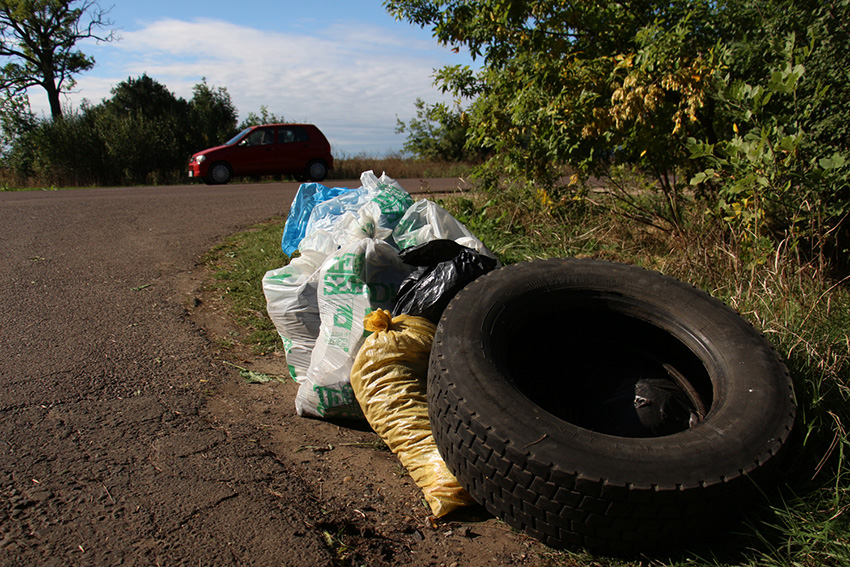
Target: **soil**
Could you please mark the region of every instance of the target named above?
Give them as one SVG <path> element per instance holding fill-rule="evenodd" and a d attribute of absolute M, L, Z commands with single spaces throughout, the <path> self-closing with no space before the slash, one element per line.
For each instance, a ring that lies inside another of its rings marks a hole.
<path fill-rule="evenodd" d="M 107 189 L 0 194 L 3 299 L 0 308 L 0 565 L 395 565 L 426 566 L 540 565 L 555 562 L 559 555 L 476 508 L 441 520 L 434 519 L 412 480 L 366 424 L 329 422 L 298 417 L 293 407 L 297 385 L 289 379 L 250 384 L 239 372 L 243 368 L 284 377 L 286 361 L 278 355 L 256 356 L 238 340 L 244 331 L 229 319 L 220 299 L 205 291 L 208 278 L 198 259 L 225 235 L 287 211 L 297 184 L 267 184 L 238 186 Z M 402 182 L 411 193 L 422 187 L 450 189 L 440 180 Z"/>
<path fill-rule="evenodd" d="M 365 422 L 320 420 L 296 416 L 294 401 L 299 384 L 287 378 L 261 383 L 242 377 L 227 382 L 208 402 L 208 408 L 217 423 L 228 430 L 247 428 L 262 446 L 277 456 L 286 456 L 299 482 L 309 488 L 312 499 L 310 505 L 318 514 L 307 528 L 319 532 L 339 565 L 540 565 L 541 555 L 552 555 L 552 551 L 516 532 L 478 507 L 460 511 L 441 520 L 433 517 L 419 490 L 398 460 Z M 278 352 L 263 356 L 253 355 L 252 348 L 238 340 L 246 332 L 226 316 L 227 308 L 216 293 L 204 287 L 186 290 L 189 316 L 204 329 L 210 338 L 229 345 L 220 355 L 235 368 L 258 372 L 270 377 L 287 377 L 286 358 Z"/>

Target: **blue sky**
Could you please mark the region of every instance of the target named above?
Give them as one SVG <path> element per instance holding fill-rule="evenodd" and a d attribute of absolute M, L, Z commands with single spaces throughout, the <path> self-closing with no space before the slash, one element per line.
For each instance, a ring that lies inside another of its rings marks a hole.
<path fill-rule="evenodd" d="M 336 154 L 380 156 L 401 149 L 406 137 L 394 133 L 397 117 L 407 122 L 415 113 L 414 102 L 419 97 L 430 103 L 450 100 L 433 85 L 433 71 L 447 64 L 471 64 L 469 57 L 438 45 L 429 32 L 390 17 L 379 0 L 169 0 L 101 0 L 120 39 L 106 44 L 82 42 L 79 47 L 97 61 L 92 70 L 77 76 L 74 91 L 65 97 L 65 104 L 76 108 L 84 98 L 94 103 L 110 97 L 110 89 L 123 80 L 146 73 L 178 96 L 190 100 L 193 86 L 205 77 L 209 85 L 227 88 L 242 119 L 262 106 L 287 120 L 315 123 L 326 133 Z M 46 97 L 40 89 L 30 89 L 31 106 L 38 115 L 49 115 Z"/>

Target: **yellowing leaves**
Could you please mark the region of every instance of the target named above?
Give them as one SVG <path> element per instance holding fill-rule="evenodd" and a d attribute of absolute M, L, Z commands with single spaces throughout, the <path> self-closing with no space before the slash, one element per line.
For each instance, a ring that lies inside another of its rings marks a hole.
<path fill-rule="evenodd" d="M 673 135 L 680 133 L 686 124 L 698 120 L 697 113 L 705 104 L 710 79 L 719 69 L 711 53 L 707 57 L 701 54 L 693 58 L 682 55 L 677 58 L 658 61 L 649 59 L 645 54 L 639 58 L 644 64 L 634 65 L 637 54 L 617 56 L 619 62 L 614 73 L 625 74 L 612 94 L 610 113 L 617 128 L 623 128 L 631 122 L 645 123 L 662 108 L 672 109 Z"/>

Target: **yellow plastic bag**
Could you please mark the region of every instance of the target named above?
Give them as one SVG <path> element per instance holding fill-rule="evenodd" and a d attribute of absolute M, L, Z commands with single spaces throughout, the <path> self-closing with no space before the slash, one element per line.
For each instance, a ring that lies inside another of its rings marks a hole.
<path fill-rule="evenodd" d="M 365 341 L 358 353 L 351 372 L 351 386 L 369 424 L 398 457 L 424 495 L 434 515 L 440 517 L 460 507 L 475 503 L 470 495 L 462 488 L 441 457 L 432 435 L 427 409 L 426 382 L 428 360 L 436 326 L 425 318 L 403 315 L 392 318 L 389 312 L 379 309 L 369 314 L 364 320 L 365 329 L 374 332 Z"/>

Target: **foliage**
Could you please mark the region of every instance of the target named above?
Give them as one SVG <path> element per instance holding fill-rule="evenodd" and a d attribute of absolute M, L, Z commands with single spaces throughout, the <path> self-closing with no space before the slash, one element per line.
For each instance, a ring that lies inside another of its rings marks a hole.
<path fill-rule="evenodd" d="M 28 131 L 34 126 L 36 119 L 31 110 L 28 97 L 23 94 L 16 94 L 6 89 L 0 97 L 0 147 L 7 148 L 14 144 L 21 132 Z"/>
<path fill-rule="evenodd" d="M 262 104 L 259 114 L 252 112 L 250 112 L 244 120 L 240 123 L 239 128 L 240 131 L 248 127 L 266 124 L 286 123 L 286 121 L 282 115 L 278 116 L 270 112 L 266 106 Z"/>
<path fill-rule="evenodd" d="M 792 35 L 785 47 L 785 61 L 780 61 L 762 84 L 752 85 L 726 75 L 718 78 L 718 104 L 732 121 L 730 135 L 713 144 L 691 138 L 688 143 L 692 158 L 707 166 L 690 180 L 692 185 L 706 188 L 717 197 L 711 201 L 714 213 L 726 221 L 731 233 L 740 243 L 745 261 L 765 263 L 773 253 L 777 240 L 793 250 L 807 242 L 811 247 L 824 268 L 828 251 L 836 248 L 840 225 L 850 213 L 850 170 L 847 152 L 832 151 L 827 144 L 813 144 L 804 127 L 812 124 L 811 113 L 817 102 L 806 107 L 798 105 L 800 83 L 805 71 L 803 63 L 811 54 L 811 46 L 795 47 Z"/>
<path fill-rule="evenodd" d="M 112 97 L 97 105 L 86 104 L 61 120 L 34 120 L 19 106 L 11 105 L 8 112 L 0 114 L 3 121 L 22 126 L 4 154 L 4 162 L 22 179 L 39 179 L 42 183 L 111 185 L 122 184 L 166 183 L 181 180 L 187 157 L 206 146 L 211 135 L 222 135 L 214 142 L 215 146 L 234 133 L 236 114 L 226 89 L 210 87 L 205 81 L 195 87 L 193 100 L 189 101 L 177 97 L 164 86 L 146 75 L 136 78 L 129 78 L 112 88 Z"/>
<path fill-rule="evenodd" d="M 469 110 L 471 141 L 495 151 L 500 166 L 510 174 L 549 186 L 559 178 L 558 164 L 590 167 L 596 157 L 608 154 L 620 145 L 623 135 L 613 128 L 600 129 L 610 107 L 618 55 L 635 53 L 637 34 L 643 26 L 665 17 L 677 21 L 682 14 L 681 2 L 669 5 L 644 1 L 624 4 L 546 0 L 541 2 L 522 1 L 507 3 L 491 0 L 440 2 L 386 1 L 389 12 L 419 25 L 431 27 L 439 41 L 456 47 L 466 46 L 474 57 L 483 57 L 483 66 L 477 73 L 464 66 L 446 67 L 436 76 L 442 88 L 458 96 L 474 97 Z"/>
<path fill-rule="evenodd" d="M 485 155 L 483 148 L 470 147 L 467 143 L 468 122 L 465 113 L 458 107 L 451 109 L 444 103 L 428 105 L 421 98 L 415 101 L 416 117 L 405 123 L 397 118 L 396 134 L 407 133 L 408 137 L 403 149 L 419 159 L 453 162 L 480 162 Z"/>
<path fill-rule="evenodd" d="M 626 3 L 549 0 L 387 0 L 384 5 L 394 16 L 432 30 L 438 42 L 456 49 L 465 48 L 482 64 L 477 71 L 465 66 L 448 66 L 437 72 L 437 85 L 456 96 L 468 98 L 468 141 L 494 152 L 482 177 L 492 187 L 506 179 L 523 179 L 530 197 L 541 191 L 552 205 L 588 191 L 581 183 L 564 183 L 566 173 L 607 178 L 625 165 L 647 174 L 654 182 L 641 188 L 661 194 L 664 205 L 644 217 L 673 231 L 683 231 L 684 207 L 708 208 L 726 218 L 729 238 L 740 238 L 744 226 L 756 259 L 784 242 L 800 253 L 840 259 L 850 237 L 847 164 L 849 157 L 850 92 L 846 60 L 850 0 L 828 1 L 754 0 L 713 2 L 709 0 L 640 1 Z M 633 214 L 633 198 L 616 201 L 622 213 Z M 741 88 L 775 90 L 763 99 Z M 698 204 L 693 200 L 689 180 L 698 181 Z M 699 172 L 722 170 L 723 174 L 698 177 Z M 730 162 L 720 168 L 716 158 Z"/>
<path fill-rule="evenodd" d="M 178 98 L 163 85 L 147 75 L 146 73 L 137 78 L 130 77 L 115 86 L 111 90 L 112 97 L 101 104 L 104 110 L 117 116 L 135 116 L 144 115 L 150 117 L 161 117 L 171 115 L 186 115 L 186 100 Z"/>
<path fill-rule="evenodd" d="M 811 143 L 835 149 L 850 147 L 850 86 L 848 81 L 846 47 L 850 41 L 850 0 L 829 0 L 825 2 L 810 0 L 761 2 L 749 0 L 742 2 L 726 2 L 716 18 L 723 37 L 731 38 L 725 43 L 729 50 L 730 68 L 733 80 L 742 80 L 751 84 L 762 84 L 768 80 L 770 73 L 788 61 L 788 42 L 790 37 L 798 47 L 808 46 L 809 50 L 804 60 L 805 72 L 797 86 L 797 104 L 806 114 L 801 123 Z M 774 105 L 769 111 L 782 111 L 781 107 Z"/>
<path fill-rule="evenodd" d="M 196 131 L 196 139 L 192 141 L 195 142 L 197 151 L 219 145 L 230 138 L 237 131 L 236 124 L 237 111 L 227 90 L 223 87 L 211 87 L 203 77 L 202 82 L 193 87 L 193 97 L 191 103 L 190 121 Z"/>
<path fill-rule="evenodd" d="M 189 154 L 191 130 L 190 115 L 190 103 L 177 97 L 164 86 L 146 75 L 136 78 L 129 78 L 112 88 L 112 98 L 88 110 L 94 116 L 95 128 L 106 149 L 107 161 L 112 167 L 114 173 L 123 183 L 140 184 L 150 181 L 161 182 L 172 172 L 183 166 Z"/>
<path fill-rule="evenodd" d="M 114 31 L 101 36 L 97 31 L 112 24 L 106 18 L 106 12 L 93 0 L 0 0 L 0 56 L 9 59 L 0 72 L 0 87 L 19 94 L 32 86 L 39 86 L 45 89 L 54 120 L 61 118 L 63 113 L 59 95 L 74 86 L 74 75 L 92 68 L 95 62 L 75 47 L 80 40 L 93 39 L 100 41 L 111 41 L 114 37 Z"/>

